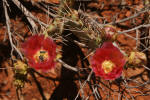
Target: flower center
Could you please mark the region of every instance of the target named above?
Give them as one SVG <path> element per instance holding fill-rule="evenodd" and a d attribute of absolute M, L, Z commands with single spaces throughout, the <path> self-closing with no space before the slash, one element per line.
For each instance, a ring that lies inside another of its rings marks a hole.
<path fill-rule="evenodd" d="M 106 60 L 102 63 L 102 67 L 104 71 L 106 74 L 112 71 L 115 66 L 115 65 L 112 61 L 108 60 Z"/>
<path fill-rule="evenodd" d="M 39 62 L 43 62 L 48 60 L 49 56 L 47 51 L 42 49 L 40 50 L 38 50 L 34 56 L 35 61 L 36 63 Z"/>

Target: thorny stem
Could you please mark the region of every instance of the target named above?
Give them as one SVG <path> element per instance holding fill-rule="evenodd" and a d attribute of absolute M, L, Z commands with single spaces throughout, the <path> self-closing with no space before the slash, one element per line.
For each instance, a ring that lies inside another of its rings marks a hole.
<path fill-rule="evenodd" d="M 60 16 L 65 16 L 65 15 L 70 13 L 71 11 L 71 9 L 74 3 L 74 0 L 59 0 L 60 2 L 60 4 L 58 14 Z"/>

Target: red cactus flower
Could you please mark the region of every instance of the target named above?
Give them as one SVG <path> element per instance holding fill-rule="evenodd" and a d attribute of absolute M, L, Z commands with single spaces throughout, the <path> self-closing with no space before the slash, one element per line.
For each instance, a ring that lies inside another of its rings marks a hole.
<path fill-rule="evenodd" d="M 93 69 L 94 73 L 95 71 L 96 76 L 99 76 L 106 80 L 113 80 L 119 77 L 120 77 L 120 76 L 122 72 L 124 64 L 125 66 L 126 61 L 123 55 L 118 48 L 113 45 L 112 42 L 106 42 L 104 43 L 103 43 L 102 47 L 97 49 L 94 55 L 91 60 L 91 65 Z"/>
<path fill-rule="evenodd" d="M 29 37 L 27 41 L 21 45 L 22 49 L 22 50 L 24 54 L 28 60 L 29 65 L 34 68 L 38 70 L 46 71 L 54 67 L 55 65 L 55 61 L 54 61 L 56 57 L 56 45 L 50 38 L 46 37 L 43 35 L 34 35 L 30 37 Z"/>

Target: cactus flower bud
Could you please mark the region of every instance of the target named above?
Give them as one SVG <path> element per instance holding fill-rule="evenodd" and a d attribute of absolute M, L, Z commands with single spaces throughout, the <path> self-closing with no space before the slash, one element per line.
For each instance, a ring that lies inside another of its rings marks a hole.
<path fill-rule="evenodd" d="M 27 73 L 27 68 L 28 68 L 27 64 L 26 64 L 23 62 L 19 60 L 18 59 L 16 63 L 14 63 L 15 73 L 23 75 L 26 75 Z"/>
<path fill-rule="evenodd" d="M 117 32 L 116 27 L 115 27 L 111 25 L 106 25 L 105 27 L 104 25 L 104 30 L 105 30 L 103 34 L 102 35 L 102 39 L 106 41 L 115 41 L 117 37 L 118 33 Z"/>
<path fill-rule="evenodd" d="M 13 64 L 14 66 L 15 74 L 14 78 L 15 76 L 15 78 L 14 82 L 13 82 L 16 87 L 19 88 L 23 88 L 24 87 L 27 76 L 27 71 L 28 65 L 21 61 L 22 60 L 18 60 Z"/>
<path fill-rule="evenodd" d="M 135 51 L 137 52 L 131 52 L 128 58 L 128 62 L 130 65 L 137 66 L 141 66 L 142 64 L 146 64 L 147 62 L 147 58 L 145 54 L 141 52 Z"/>

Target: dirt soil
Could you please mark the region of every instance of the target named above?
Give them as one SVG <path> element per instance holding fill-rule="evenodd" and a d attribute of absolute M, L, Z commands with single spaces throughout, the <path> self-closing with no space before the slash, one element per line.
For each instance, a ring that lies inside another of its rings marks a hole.
<path fill-rule="evenodd" d="M 25 84 L 24 88 L 21 89 L 21 93 L 19 89 L 18 95 L 20 96 L 20 100 L 74 100 L 80 88 L 79 81 L 72 79 L 77 77 L 76 73 L 62 67 L 59 63 L 56 68 L 47 73 L 43 73 L 39 72 L 40 74 L 34 72 L 34 74 L 28 74 L 27 79 L 29 80 Z M 98 2 L 90 2 L 86 3 L 82 2 L 84 4 L 83 8 L 85 7 L 84 11 L 92 15 L 91 17 L 100 23 L 104 23 L 104 19 L 108 24 L 109 23 L 115 20 L 119 21 L 120 20 L 131 16 L 136 12 L 134 10 L 139 11 L 144 7 L 143 0 L 124 0 L 124 4 L 121 4 L 121 0 L 98 0 Z M 17 93 L 16 88 L 13 83 L 14 79 L 14 72 L 11 58 L 11 47 L 7 33 L 7 30 L 5 22 L 4 12 L 2 6 L 2 1 L 0 1 L 0 10 L 3 14 L 0 17 L 0 100 L 17 100 Z M 8 13 L 11 17 L 11 30 L 14 34 L 12 36 L 19 48 L 20 43 L 24 41 L 27 37 L 32 36 L 27 21 L 23 15 L 15 5 L 11 4 L 10 8 L 12 11 Z M 75 66 L 81 66 L 82 56 L 86 55 L 88 50 L 80 47 L 75 44 L 70 42 L 67 46 L 63 45 L 57 46 L 63 50 L 63 59 L 67 59 L 64 57 L 68 57 L 68 59 L 72 59 L 72 61 L 68 61 L 70 65 Z M 130 68 L 124 69 L 123 74 L 124 78 L 132 78 L 142 84 L 150 79 L 148 71 L 145 68 L 141 67 L 139 68 Z M 150 85 L 144 85 L 137 88 L 132 88 L 125 92 L 125 93 L 126 97 L 128 97 L 132 100 L 149 100 L 150 96 L 148 95 L 142 95 L 142 93 L 145 94 L 149 92 Z M 128 55 L 130 51 L 135 50 L 137 41 L 123 34 L 120 34 L 117 39 L 117 42 L 122 50 L 123 49 Z M 139 25 L 143 24 L 144 17 L 143 13 L 137 17 L 131 20 L 126 21 L 115 25 L 118 31 L 121 31 L 129 29 Z M 28 7 L 29 11 L 40 20 L 45 23 L 50 23 L 52 20 L 52 18 L 48 18 L 46 14 L 35 7 L 34 4 L 30 4 L 29 0 L 25 0 L 25 5 L 33 5 L 30 7 Z M 109 91 L 113 98 L 107 98 L 103 89 L 100 89 L 101 95 L 104 98 L 101 100 L 119 100 L 118 97 L 119 93 L 113 92 L 111 90 L 104 86 L 104 91 Z M 123 88 L 119 89 L 118 86 L 119 82 L 112 82 L 111 89 L 114 90 L 124 90 L 124 86 L 122 83 L 121 86 Z M 56 0 L 45 0 L 44 2 L 50 5 L 54 4 L 58 5 L 60 1 Z M 88 84 L 84 89 L 86 97 L 91 91 Z M 132 31 L 127 34 L 134 37 L 136 37 L 136 31 Z M 129 82 L 128 86 L 135 86 L 139 83 L 133 82 Z M 126 94 L 126 93 L 130 91 L 132 96 L 138 96 L 134 99 L 130 95 Z M 106 85 L 110 85 L 108 81 L 102 80 Z M 44 0 L 34 0 L 34 2 L 41 2 Z M 95 100 L 91 95 L 89 100 Z M 42 27 L 39 26 L 39 29 L 42 33 Z M 125 98 L 121 100 L 129 100 Z M 57 78 L 61 79 L 59 82 Z M 125 5 L 121 7 L 120 5 Z M 80 98 L 77 99 L 80 100 Z M 134 20 L 134 25 L 133 23 Z M 68 37 L 71 38 L 73 37 Z"/>

